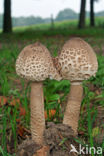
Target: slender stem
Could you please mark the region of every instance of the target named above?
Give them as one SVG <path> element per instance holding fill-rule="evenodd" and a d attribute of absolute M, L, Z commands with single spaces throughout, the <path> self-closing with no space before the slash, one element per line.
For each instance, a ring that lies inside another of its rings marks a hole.
<path fill-rule="evenodd" d="M 32 139 L 38 144 L 43 144 L 43 135 L 45 127 L 45 123 L 44 110 L 44 99 L 43 90 L 43 86 L 41 82 L 36 82 L 38 83 L 32 83 L 31 86 L 30 104 L 31 110 L 31 129 Z"/>
<path fill-rule="evenodd" d="M 70 88 L 70 92 L 68 96 L 68 100 L 65 113 L 64 115 L 63 124 L 67 124 L 67 125 L 71 126 L 74 131 L 75 134 L 77 134 L 78 123 L 80 111 L 80 107 L 82 99 L 83 94 L 83 90 L 82 85 L 78 84 L 80 85 L 74 85 L 72 84 Z"/>

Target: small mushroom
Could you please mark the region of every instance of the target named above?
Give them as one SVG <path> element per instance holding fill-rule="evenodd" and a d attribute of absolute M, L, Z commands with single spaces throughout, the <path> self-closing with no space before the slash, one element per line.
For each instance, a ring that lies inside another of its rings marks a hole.
<path fill-rule="evenodd" d="M 98 68 L 98 65 L 96 56 L 93 50 L 90 45 L 80 38 L 73 38 L 71 39 L 65 43 L 59 56 L 58 61 L 58 66 L 57 66 L 61 75 L 63 79 L 66 79 L 71 81 L 70 92 L 68 98 L 68 100 L 65 113 L 64 116 L 63 123 L 68 125 L 71 126 L 75 133 L 76 135 L 77 133 L 78 124 L 80 109 L 81 102 L 82 100 L 83 92 L 82 81 L 85 80 L 89 79 L 91 76 L 95 76 L 96 73 Z"/>
<path fill-rule="evenodd" d="M 31 118 L 31 129 L 32 139 L 38 144 L 43 144 L 43 139 L 44 141 L 43 134 L 45 127 L 44 107 L 44 100 L 43 89 L 43 85 L 42 81 L 43 81 L 48 78 L 59 80 L 61 80 L 61 78 L 56 69 L 54 66 L 51 56 L 48 50 L 45 46 L 40 43 L 36 42 L 36 43 L 25 47 L 21 52 L 18 57 L 16 63 L 16 71 L 19 76 L 28 80 L 31 81 L 31 91 L 30 100 Z"/>

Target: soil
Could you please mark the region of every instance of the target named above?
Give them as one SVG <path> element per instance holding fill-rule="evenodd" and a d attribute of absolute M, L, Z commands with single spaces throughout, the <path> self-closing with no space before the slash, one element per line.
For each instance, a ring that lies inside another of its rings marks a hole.
<path fill-rule="evenodd" d="M 20 146 L 19 146 L 17 151 L 16 156 L 33 156 L 34 153 L 42 147 L 38 145 L 36 143 L 30 139 L 25 140 Z"/>
<path fill-rule="evenodd" d="M 62 124 L 56 124 L 49 122 L 51 123 L 47 123 L 46 127 L 47 127 L 44 133 L 44 146 L 47 147 L 48 150 L 49 148 L 47 156 L 69 156 L 69 154 L 71 147 L 70 145 L 73 144 L 76 148 L 77 146 L 74 140 L 72 139 L 76 137 L 73 135 L 73 131 L 69 126 Z M 17 152 L 16 156 L 35 156 L 35 154 L 38 150 L 42 148 L 41 146 L 37 145 L 31 140 L 25 140 L 25 142 L 20 145 Z M 75 153 L 71 153 L 70 156 L 76 156 L 76 154 Z M 42 156 L 41 154 L 40 156 Z"/>

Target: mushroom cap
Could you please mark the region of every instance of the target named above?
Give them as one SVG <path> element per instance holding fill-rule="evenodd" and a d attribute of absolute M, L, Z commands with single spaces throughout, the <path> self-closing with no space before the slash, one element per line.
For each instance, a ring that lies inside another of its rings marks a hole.
<path fill-rule="evenodd" d="M 16 61 L 16 73 L 23 78 L 24 78 L 31 81 L 42 81 L 46 79 L 47 78 L 59 80 L 61 80 L 61 78 L 59 74 L 54 66 L 50 53 L 46 47 L 40 43 L 36 42 L 35 44 L 32 44 L 25 47 L 21 52 L 18 57 Z"/>
<path fill-rule="evenodd" d="M 66 79 L 71 81 L 72 82 L 79 82 L 79 83 L 90 78 L 91 76 L 95 76 L 98 68 L 98 64 L 96 56 L 94 52 L 94 51 L 89 44 L 80 38 L 72 38 L 65 43 L 59 56 L 58 62 L 60 69 L 60 73 L 63 79 Z"/>

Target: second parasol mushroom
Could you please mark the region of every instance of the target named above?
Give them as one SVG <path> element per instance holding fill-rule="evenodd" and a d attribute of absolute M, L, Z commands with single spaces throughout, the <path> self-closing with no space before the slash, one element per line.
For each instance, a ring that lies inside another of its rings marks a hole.
<path fill-rule="evenodd" d="M 57 80 L 61 80 L 61 78 L 54 66 L 50 53 L 46 47 L 40 43 L 36 42 L 35 44 L 32 44 L 24 48 L 20 54 L 19 55 L 16 62 L 16 71 L 18 75 L 32 82 L 31 85 L 30 105 L 31 113 L 31 130 L 32 138 L 37 144 L 42 145 L 43 143 L 43 134 L 45 127 L 44 108 L 44 100 L 43 89 L 43 85 L 42 81 L 43 81 L 47 78 L 55 79 Z"/>
<path fill-rule="evenodd" d="M 66 79 L 71 81 L 70 92 L 68 98 L 68 100 L 65 113 L 64 116 L 63 123 L 68 125 L 71 126 L 75 133 L 76 135 L 77 133 L 78 124 L 80 109 L 81 102 L 82 100 L 83 92 L 82 81 L 85 80 L 89 79 L 91 76 L 95 76 L 98 68 L 98 65 L 96 56 L 93 50 L 90 45 L 80 38 L 73 38 L 71 39 L 65 43 L 59 56 L 58 61 L 58 68 L 61 75 L 63 79 Z"/>

